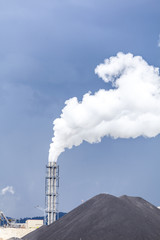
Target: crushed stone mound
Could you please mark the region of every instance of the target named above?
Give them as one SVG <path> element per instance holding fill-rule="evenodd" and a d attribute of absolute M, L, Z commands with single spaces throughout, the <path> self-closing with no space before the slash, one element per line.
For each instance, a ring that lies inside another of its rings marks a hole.
<path fill-rule="evenodd" d="M 11 238 L 7 239 L 9 240 L 23 240 L 21 238 L 13 237 Z"/>
<path fill-rule="evenodd" d="M 101 194 L 92 198 L 70 212 L 54 223 L 48 226 L 44 226 L 33 232 L 23 237 L 23 240 L 160 240 L 160 211 L 159 209 L 143 199 L 138 197 L 131 197 L 127 196 L 117 197 L 111 195 L 105 194 Z"/>

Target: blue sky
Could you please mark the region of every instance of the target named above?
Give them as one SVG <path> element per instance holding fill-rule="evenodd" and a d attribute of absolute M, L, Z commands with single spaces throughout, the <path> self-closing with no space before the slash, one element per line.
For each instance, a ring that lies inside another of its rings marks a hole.
<path fill-rule="evenodd" d="M 5 1 L 0 0 L 0 167 L 1 171 L 0 178 L 0 190 L 8 186 L 13 186 L 15 194 L 7 193 L 0 196 L 0 209 L 10 216 L 19 217 L 41 215 L 42 213 L 33 206 L 37 205 L 44 206 L 44 191 L 45 165 L 47 164 L 49 147 L 53 133 L 53 120 L 59 116 L 66 100 L 75 96 L 80 100 L 87 91 L 95 92 L 102 88 L 111 88 L 110 84 L 106 84 L 94 74 L 94 69 L 107 58 L 115 55 L 120 51 L 142 56 L 148 63 L 156 67 L 160 67 L 160 49 L 158 45 L 160 30 L 159 26 L 160 18 L 160 4 L 158 0 L 129 1 L 125 0 L 83 0 L 47 1 L 37 0 L 31 1 L 9 0 Z M 150 139 L 140 137 L 136 139 L 120 139 L 114 140 L 108 137 L 103 138 L 102 142 L 98 144 L 91 144 L 85 143 L 61 154 L 58 161 L 60 166 L 60 200 L 59 211 L 68 211 L 79 205 L 82 199 L 85 200 L 99 193 L 106 192 L 117 196 L 125 194 L 142 197 L 156 205 L 160 205 L 160 196 L 159 187 L 160 177 L 159 173 L 160 163 L 159 159 L 160 151 L 159 144 L 160 136 Z"/>

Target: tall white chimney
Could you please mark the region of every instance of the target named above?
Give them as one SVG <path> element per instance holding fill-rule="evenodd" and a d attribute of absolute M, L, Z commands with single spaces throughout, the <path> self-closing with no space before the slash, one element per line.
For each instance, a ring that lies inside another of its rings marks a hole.
<path fill-rule="evenodd" d="M 59 178 L 59 166 L 55 163 L 57 162 L 49 162 L 47 166 L 46 167 L 46 181 L 45 186 L 46 206 L 47 224 L 48 225 L 56 221 L 56 217 L 58 214 L 58 196 Z"/>

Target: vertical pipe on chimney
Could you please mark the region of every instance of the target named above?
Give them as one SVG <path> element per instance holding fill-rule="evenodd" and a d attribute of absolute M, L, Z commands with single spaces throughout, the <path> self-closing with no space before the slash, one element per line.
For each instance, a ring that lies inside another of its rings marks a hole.
<path fill-rule="evenodd" d="M 53 222 L 56 221 L 56 216 L 57 210 L 56 212 L 57 197 L 57 167 L 56 163 L 54 163 L 53 174 Z"/>

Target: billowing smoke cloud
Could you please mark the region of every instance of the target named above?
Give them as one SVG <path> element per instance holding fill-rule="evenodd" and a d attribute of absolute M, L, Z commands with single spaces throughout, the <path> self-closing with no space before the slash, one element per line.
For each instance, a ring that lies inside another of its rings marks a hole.
<path fill-rule="evenodd" d="M 53 137 L 49 152 L 49 161 L 56 161 L 59 155 L 67 148 L 72 148 L 72 146 L 78 146 L 84 141 L 91 143 L 99 143 L 104 136 L 110 136 L 114 138 L 135 138 L 139 136 L 150 137 L 154 137 L 160 133 L 160 80 L 159 69 L 149 65 L 142 57 L 129 54 L 118 53 L 117 56 L 106 59 L 103 64 L 98 65 L 95 70 L 95 73 L 107 83 L 111 82 L 113 87 L 109 90 L 101 89 L 94 94 L 88 93 L 84 95 L 82 101 L 78 101 L 76 97 L 70 99 L 65 102 L 66 106 L 63 108 L 61 116 L 53 122 L 54 137 Z"/>
<path fill-rule="evenodd" d="M 1 190 L 1 194 L 4 195 L 7 193 L 15 194 L 13 193 L 15 193 L 13 187 L 12 186 L 8 186 L 6 187 Z"/>

